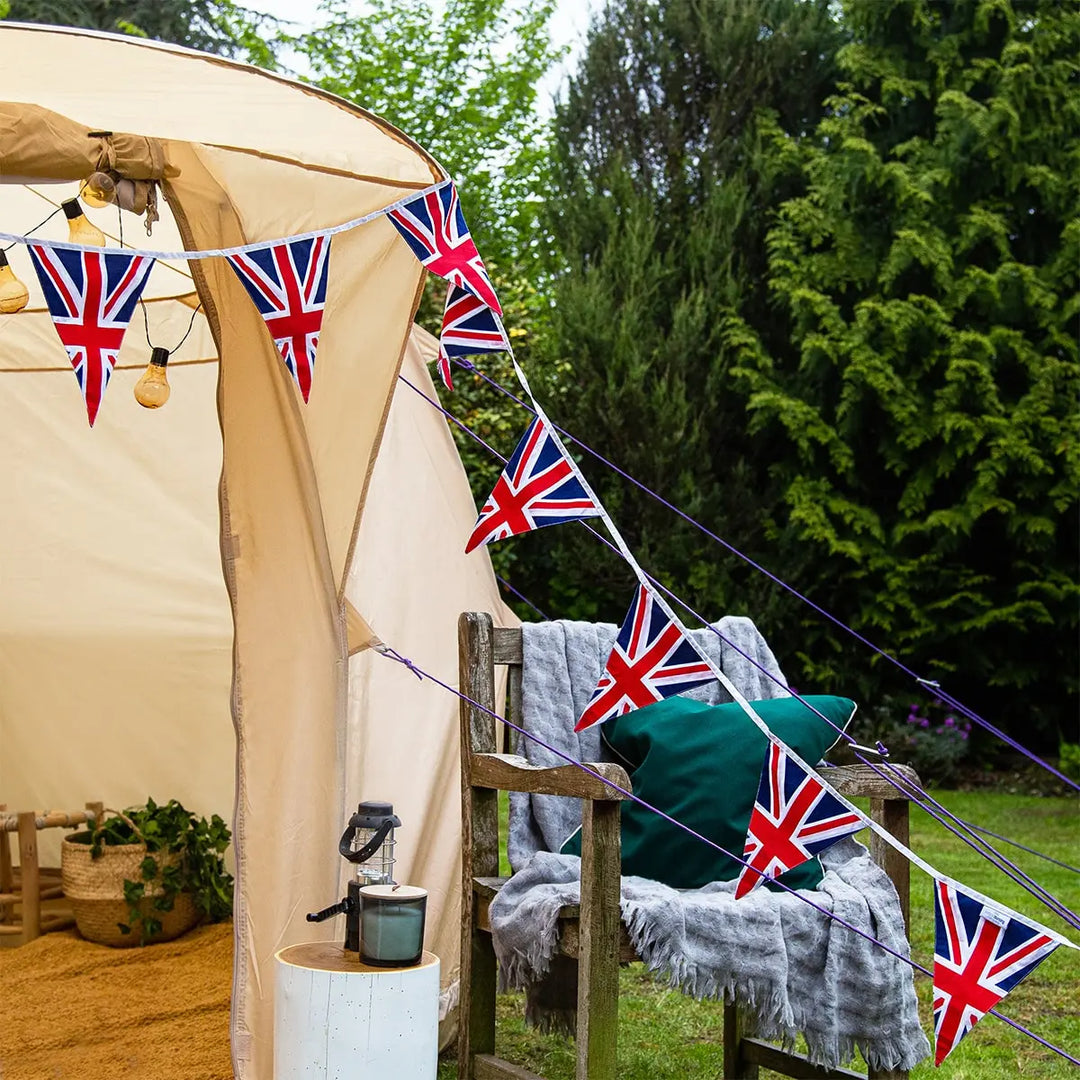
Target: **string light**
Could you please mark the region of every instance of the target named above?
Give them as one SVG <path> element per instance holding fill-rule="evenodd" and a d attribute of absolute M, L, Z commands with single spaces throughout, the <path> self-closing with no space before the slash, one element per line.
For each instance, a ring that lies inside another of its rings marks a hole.
<path fill-rule="evenodd" d="M 0 249 L 0 313 L 9 314 L 17 313 L 27 306 L 29 298 L 29 292 L 25 284 L 17 278 L 9 263 L 5 252 Z"/>
<path fill-rule="evenodd" d="M 80 197 L 89 207 L 102 208 L 114 202 L 117 197 L 117 187 L 116 182 L 110 174 L 100 171 L 95 171 L 84 182 L 80 191 Z"/>
<path fill-rule="evenodd" d="M 165 404 L 171 393 L 167 378 L 167 366 L 170 354 L 180 348 L 190 334 L 196 317 L 202 306 L 201 302 L 193 311 L 187 330 L 181 339 L 171 351 L 163 348 L 154 346 L 150 340 L 148 317 L 145 301 L 140 299 L 143 315 L 146 340 L 152 351 L 150 362 L 134 388 L 134 396 L 140 405 L 149 409 L 156 409 Z"/>
<path fill-rule="evenodd" d="M 86 218 L 79 203 L 78 199 L 73 198 L 62 202 L 61 206 L 68 221 L 69 240 L 73 243 L 90 246 L 105 247 L 105 237 L 103 232 Z"/>
<path fill-rule="evenodd" d="M 167 378 L 167 367 L 170 351 L 156 346 L 152 351 L 151 360 L 144 373 L 135 385 L 134 394 L 136 401 L 146 409 L 156 409 L 165 404 L 170 396 L 170 389 Z"/>

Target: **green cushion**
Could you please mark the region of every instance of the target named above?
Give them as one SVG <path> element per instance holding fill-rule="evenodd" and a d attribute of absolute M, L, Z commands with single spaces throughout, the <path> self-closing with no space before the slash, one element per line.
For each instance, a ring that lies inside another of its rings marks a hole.
<path fill-rule="evenodd" d="M 713 706 L 676 696 L 608 721 L 601 732 L 614 757 L 628 768 L 634 794 L 737 855 L 741 855 L 766 753 L 767 739 L 736 703 Z M 714 882 L 737 878 L 742 865 L 634 802 L 623 802 L 621 812 L 622 873 L 655 879 L 677 888 L 695 888 Z M 750 703 L 769 729 L 809 764 L 817 763 L 838 737 L 836 730 L 793 696 Z M 840 728 L 847 725 L 857 706 L 849 699 L 831 696 L 810 696 L 805 699 Z M 816 888 L 824 875 L 816 858 L 782 875 L 780 880 L 792 888 Z M 580 829 L 563 844 L 561 853 L 580 855 Z"/>

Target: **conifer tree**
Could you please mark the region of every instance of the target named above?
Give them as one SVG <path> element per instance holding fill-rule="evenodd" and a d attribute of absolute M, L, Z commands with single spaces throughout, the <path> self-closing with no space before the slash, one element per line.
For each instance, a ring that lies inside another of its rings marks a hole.
<path fill-rule="evenodd" d="M 776 510 L 779 552 L 811 551 L 805 583 L 817 600 L 999 720 L 1013 723 L 1026 739 L 1056 746 L 1057 730 L 1075 730 L 1077 658 L 1077 500 L 1080 484 L 1078 315 L 1080 71 L 1080 7 L 1048 0 L 845 0 L 842 17 L 853 40 L 838 54 L 843 81 L 812 141 L 797 147 L 777 132 L 772 153 L 799 156 L 807 192 L 785 203 L 768 238 L 768 282 L 776 307 L 776 325 L 765 330 L 744 316 L 728 320 L 723 341 L 741 355 L 736 373 L 747 393 L 752 432 L 769 443 L 784 505 Z M 828 628 L 807 623 L 803 637 L 809 675 L 853 668 L 855 659 Z"/>
<path fill-rule="evenodd" d="M 826 2 L 791 0 L 624 0 L 607 6 L 594 21 L 582 61 L 558 112 L 548 221 L 558 247 L 551 291 L 553 330 L 538 344 L 532 370 L 548 382 L 552 416 L 646 483 L 760 559 L 771 551 L 767 509 L 775 500 L 766 445 L 746 432 L 745 404 L 729 374 L 735 354 L 720 336 L 726 312 L 741 312 L 766 333 L 770 321 L 765 240 L 771 216 L 786 197 L 802 191 L 800 176 L 765 154 L 768 132 L 781 132 L 796 144 L 813 130 L 833 84 L 833 60 L 841 34 Z M 584 457 L 582 465 L 642 562 L 712 618 L 729 612 L 751 615 L 773 632 L 791 610 L 782 593 L 646 496 Z M 626 611 L 632 580 L 625 568 L 580 528 L 565 528 L 514 541 L 513 581 L 553 615 L 619 620 Z"/>

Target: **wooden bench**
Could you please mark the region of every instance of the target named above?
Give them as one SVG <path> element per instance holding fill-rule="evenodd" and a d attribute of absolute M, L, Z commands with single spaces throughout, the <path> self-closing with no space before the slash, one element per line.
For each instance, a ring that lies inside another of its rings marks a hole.
<path fill-rule="evenodd" d="M 96 821 L 103 812 L 103 803 L 86 803 L 86 809 L 82 811 L 8 812 L 5 804 L 0 804 L 0 936 L 21 935 L 23 945 L 44 933 L 74 925 L 74 917 L 59 915 L 42 915 L 41 904 L 46 900 L 59 898 L 63 895 L 59 869 L 40 868 L 38 857 L 37 831 L 48 828 L 73 828 Z M 20 866 L 13 868 L 9 833 L 18 833 Z M 20 910 L 17 916 L 14 911 L 16 904 Z"/>
<path fill-rule="evenodd" d="M 616 1080 L 618 965 L 638 959 L 620 917 L 620 856 L 619 805 L 625 796 L 573 765 L 551 768 L 532 766 L 525 758 L 499 752 L 495 720 L 485 712 L 462 700 L 461 711 L 462 855 L 462 927 L 458 1056 L 459 1080 L 544 1080 L 535 1074 L 495 1056 L 496 960 L 490 936 L 489 906 L 505 879 L 499 877 L 498 790 L 581 797 L 582 801 L 581 904 L 560 911 L 560 953 L 578 960 L 577 1080 Z M 521 726 L 522 643 L 520 629 L 496 629 L 489 614 L 466 612 L 459 619 L 459 686 L 461 693 L 496 713 L 496 665 L 507 668 L 507 719 Z M 745 1035 L 739 1008 L 729 1002 L 724 1009 L 723 1076 L 729 1080 L 756 1080 L 760 1066 L 794 1077 L 818 1080 L 860 1080 L 867 1075 L 843 1068 L 823 1069 L 799 1054 Z M 908 799 L 867 765 L 829 768 L 828 782 L 845 797 L 869 797 L 871 817 L 904 843 L 908 842 Z M 909 918 L 909 868 L 906 860 L 872 833 L 871 853 L 897 886 L 906 930 Z M 589 763 L 599 775 L 629 791 L 630 779 L 618 764 Z M 907 1071 L 869 1070 L 869 1080 L 906 1080 Z M 920 783 L 913 769 L 896 765 L 916 787 Z"/>

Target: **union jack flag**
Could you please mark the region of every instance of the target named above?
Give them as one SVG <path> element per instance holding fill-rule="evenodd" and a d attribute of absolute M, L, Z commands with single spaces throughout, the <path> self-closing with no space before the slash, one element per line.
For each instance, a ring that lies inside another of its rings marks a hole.
<path fill-rule="evenodd" d="M 449 390 L 453 390 L 450 362 L 450 357 L 460 357 L 468 354 L 509 351 L 510 346 L 501 322 L 488 305 L 467 290 L 451 284 L 448 289 L 441 332 L 438 361 L 443 380 Z"/>
<path fill-rule="evenodd" d="M 829 791 L 821 780 L 804 769 L 778 744 L 770 740 L 755 802 L 752 810 L 743 856 L 747 863 L 739 875 L 735 893 L 736 900 L 752 891 L 763 879 L 755 870 L 772 879 L 803 863 L 841 838 L 859 831 L 864 827 L 862 817 L 851 810 Z"/>
<path fill-rule="evenodd" d="M 448 181 L 435 190 L 418 197 L 388 212 L 388 217 L 425 267 L 453 284 L 472 292 L 498 315 L 502 315 L 502 310 L 484 265 L 465 222 L 455 186 Z"/>
<path fill-rule="evenodd" d="M 600 511 L 573 471 L 561 444 L 538 416 L 532 423 L 519 443 L 483 506 L 466 548 L 466 554 L 484 544 L 555 524 L 598 515 Z"/>
<path fill-rule="evenodd" d="M 42 245 L 29 245 L 29 251 L 55 327 L 68 355 L 83 394 L 90 426 L 94 424 L 105 390 L 111 377 L 124 336 L 154 263 L 154 259 L 118 251 L 57 249 Z"/>
<path fill-rule="evenodd" d="M 299 387 L 305 404 L 309 398 L 317 349 L 325 305 L 330 247 L 330 237 L 321 235 L 313 238 L 289 241 L 229 256 L 228 260 L 264 319 L 287 367 Z"/>
<path fill-rule="evenodd" d="M 596 689 L 575 727 L 577 731 L 694 688 L 715 678 L 710 668 L 680 626 L 672 620 L 645 585 L 639 585 L 635 598 L 620 629 Z"/>
<path fill-rule="evenodd" d="M 935 1064 L 939 1066 L 977 1022 L 1053 951 L 1060 942 L 1027 923 L 962 892 L 954 883 L 935 878 L 935 951 L 933 981 L 933 1003 L 935 1022 Z"/>

